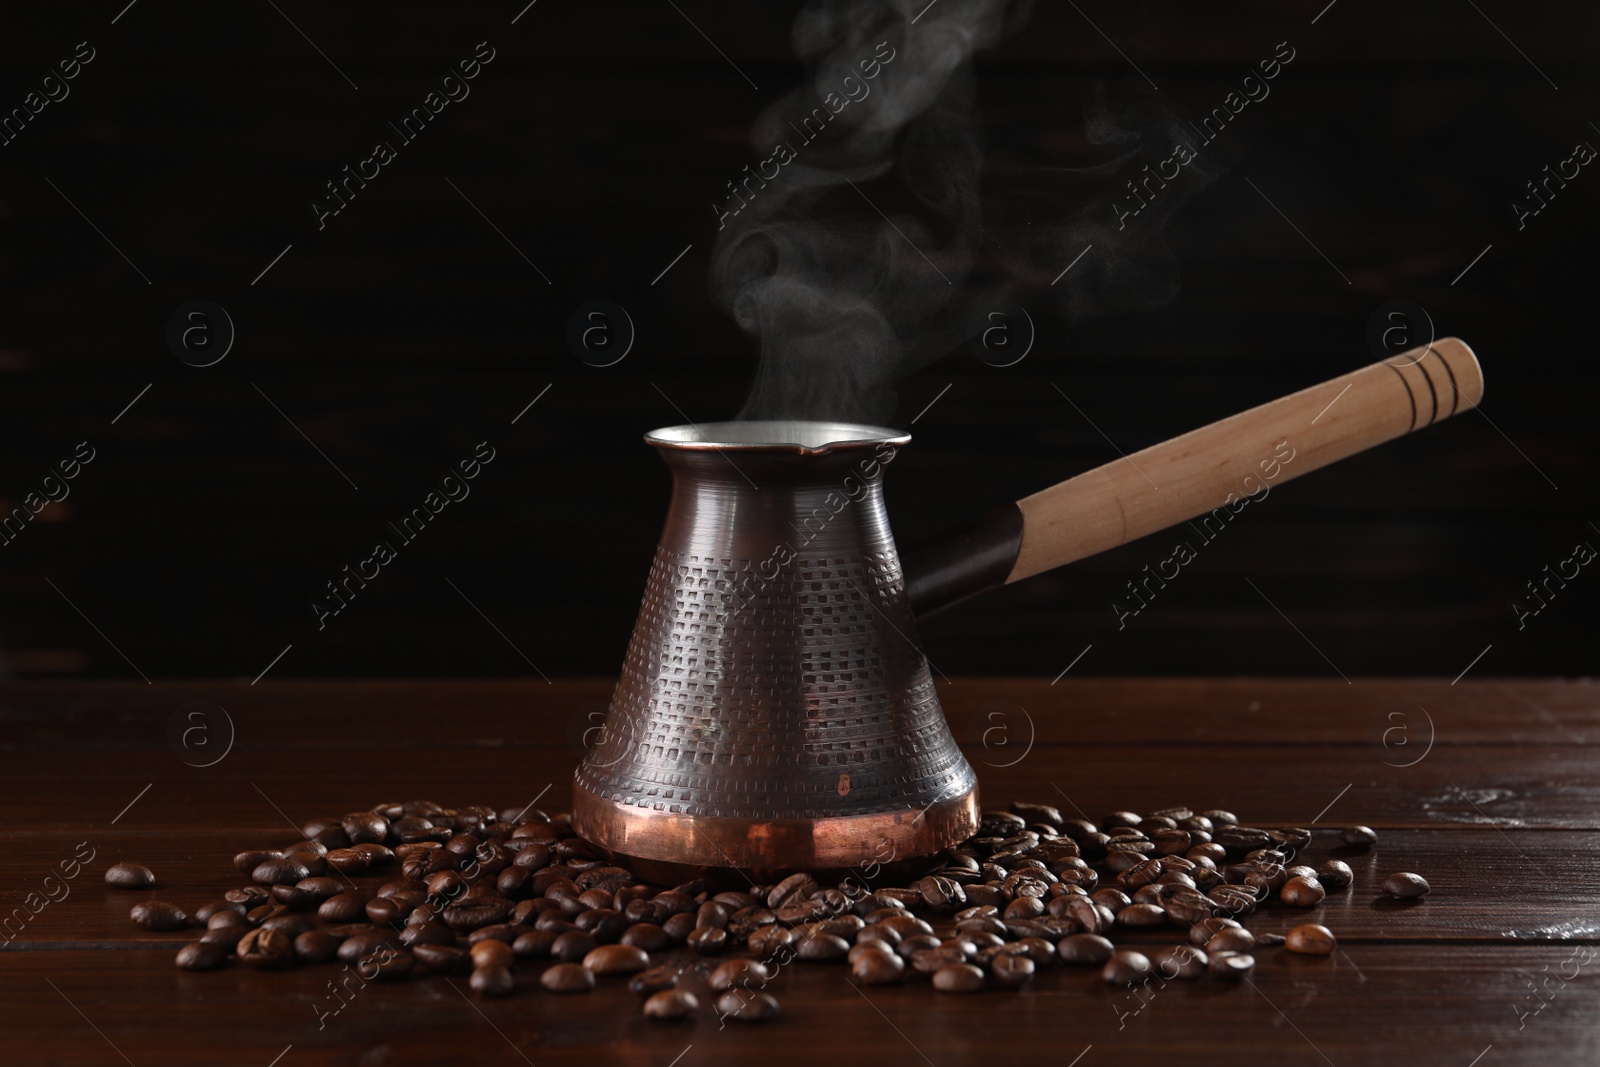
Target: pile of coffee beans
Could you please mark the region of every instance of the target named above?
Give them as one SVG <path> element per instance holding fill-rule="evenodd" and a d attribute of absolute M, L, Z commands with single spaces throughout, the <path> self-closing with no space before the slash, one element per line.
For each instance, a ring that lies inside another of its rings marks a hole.
<path fill-rule="evenodd" d="M 1313 840 L 1311 830 L 1245 827 L 1228 811 L 1113 812 L 1096 824 L 1032 802 L 983 814 L 977 835 L 929 861 L 924 874 L 901 885 L 873 885 L 857 872 L 829 886 L 802 872 L 775 883 L 719 892 L 700 880 L 672 887 L 649 884 L 573 832 L 567 815 L 413 801 L 311 822 L 288 848 L 240 852 L 233 863 L 250 882 L 189 914 L 171 903 L 146 900 L 133 909 L 132 920 L 145 929 L 167 931 L 203 924 L 204 934 L 176 954 L 179 968 L 208 971 L 235 962 L 264 969 L 338 962 L 354 970 L 360 983 L 403 981 L 420 972 L 466 977 L 473 992 L 490 997 L 510 995 L 537 966 L 539 986 L 551 993 L 583 995 L 607 979 L 625 980 L 652 1020 L 693 1017 L 706 996 L 723 1019 L 758 1023 L 778 1016 L 779 1003 L 765 988 L 794 961 L 838 963 L 860 987 L 927 979 L 938 992 L 961 994 L 1026 986 L 1041 969 L 1095 966 L 1104 982 L 1124 987 L 1161 979 L 1243 980 L 1252 974 L 1262 946 L 1326 957 L 1337 947 L 1334 932 L 1319 924 L 1297 925 L 1287 936 L 1251 934 L 1242 921 L 1271 900 L 1306 909 L 1353 884 L 1351 867 L 1333 858 L 1315 868 L 1295 861 Z M 1413 901 L 1429 890 L 1421 876 L 1402 872 L 1388 876 L 1384 891 Z M 1112 937 L 1163 932 L 1182 935 L 1175 942 L 1117 949 Z M 1378 835 L 1355 826 L 1339 835 L 1346 849 L 1371 849 Z M 113 885 L 154 882 L 141 866 Z"/>

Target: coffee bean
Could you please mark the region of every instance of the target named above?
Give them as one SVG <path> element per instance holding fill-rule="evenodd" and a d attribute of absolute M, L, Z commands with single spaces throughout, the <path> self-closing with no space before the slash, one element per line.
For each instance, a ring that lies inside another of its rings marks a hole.
<path fill-rule="evenodd" d="M 387 947 L 392 951 L 400 951 L 404 946 L 393 932 L 375 928 L 353 934 L 342 941 L 336 955 L 339 961 L 354 965 L 364 957 L 377 952 L 380 948 Z"/>
<path fill-rule="evenodd" d="M 256 968 L 269 969 L 287 966 L 294 958 L 293 940 L 281 931 L 266 929 L 255 929 L 246 934 L 237 944 L 236 953 L 240 961 Z"/>
<path fill-rule="evenodd" d="M 1190 944 L 1202 947 L 1213 937 L 1225 929 L 1241 929 L 1241 924 L 1234 920 L 1220 917 L 1212 917 L 1196 923 L 1190 929 Z"/>
<path fill-rule="evenodd" d="M 898 955 L 891 950 L 884 949 L 869 949 L 851 960 L 853 978 L 861 984 L 874 986 L 891 984 L 900 980 L 905 970 L 905 964 Z"/>
<path fill-rule="evenodd" d="M 383 843 L 389 832 L 389 821 L 376 812 L 361 812 L 345 815 L 342 821 L 342 827 L 351 843 Z"/>
<path fill-rule="evenodd" d="M 747 949 L 759 959 L 768 959 L 774 957 L 786 946 L 792 942 L 793 934 L 789 929 L 777 924 L 770 924 L 760 928 L 751 934 L 747 940 Z M 898 935 L 891 931 L 878 931 L 885 936 L 894 936 L 898 942 Z"/>
<path fill-rule="evenodd" d="M 470 954 L 473 966 L 479 968 L 510 967 L 514 960 L 514 953 L 511 945 L 499 940 L 485 939 L 471 945 Z"/>
<path fill-rule="evenodd" d="M 776 1017 L 780 1011 L 778 1001 L 769 994 L 762 992 L 750 992 L 734 990 L 721 994 L 715 1002 L 715 1008 L 720 1017 L 746 1023 L 756 1023 L 768 1021 Z"/>
<path fill-rule="evenodd" d="M 513 992 L 515 985 L 510 969 L 504 967 L 491 967 L 474 969 L 469 978 L 469 987 L 480 995 L 492 997 L 506 996 Z M 576 992 L 584 990 L 570 989 L 551 989 L 556 992 Z M 560 967 L 576 966 L 569 964 L 559 964 Z M 553 988 L 546 984 L 547 989 Z"/>
<path fill-rule="evenodd" d="M 786 878 L 773 887 L 766 897 L 767 907 L 773 909 L 796 904 L 810 897 L 819 887 L 815 878 L 805 873 L 797 873 Z"/>
<path fill-rule="evenodd" d="M 647 1018 L 666 1021 L 682 1019 L 690 1015 L 698 1009 L 699 1003 L 696 997 L 688 991 L 674 988 L 655 992 L 646 999 L 642 1011 Z"/>
<path fill-rule="evenodd" d="M 1351 868 L 1342 861 L 1330 859 L 1324 862 L 1317 871 L 1319 879 L 1326 889 L 1336 891 L 1345 889 L 1353 885 L 1353 873 Z"/>
<path fill-rule="evenodd" d="M 849 951 L 850 943 L 840 936 L 827 934 L 819 934 L 799 939 L 796 951 L 798 957 L 803 960 L 817 962 L 829 962 L 843 960 Z"/>
<path fill-rule="evenodd" d="M 1254 934 L 1241 927 L 1223 929 L 1213 936 L 1204 946 L 1208 953 L 1215 955 L 1232 952 L 1241 953 L 1249 951 L 1255 944 Z"/>
<path fill-rule="evenodd" d="M 669 964 L 653 967 L 632 976 L 629 981 L 630 990 L 640 996 L 647 997 L 655 993 L 675 987 L 679 976 L 679 968 Z"/>
<path fill-rule="evenodd" d="M 687 945 L 697 953 L 707 956 L 721 954 L 727 947 L 729 939 L 728 931 L 714 927 L 700 927 L 691 931 L 686 940 Z"/>
<path fill-rule="evenodd" d="M 1409 872 L 1397 872 L 1386 877 L 1382 884 L 1383 891 L 1392 897 L 1400 899 L 1417 899 L 1429 893 L 1432 887 L 1421 875 Z"/>
<path fill-rule="evenodd" d="M 136 863 L 123 861 L 112 865 L 105 871 L 104 878 L 107 884 L 119 889 L 143 889 L 155 885 L 155 875 L 149 868 Z"/>
<path fill-rule="evenodd" d="M 540 985 L 549 992 L 566 994 L 591 992 L 595 986 L 595 977 L 593 972 L 576 963 L 566 962 L 557 964 L 547 969 L 540 977 Z"/>
<path fill-rule="evenodd" d="M 252 925 L 245 915 L 238 912 L 229 910 L 213 913 L 206 922 L 207 929 L 218 929 L 232 927 L 241 927 L 240 935 Z"/>
<path fill-rule="evenodd" d="M 650 964 L 650 958 L 644 950 L 631 946 L 616 944 L 610 944 L 597 947 L 584 956 L 582 965 L 599 976 L 613 976 L 634 974 L 647 969 Z"/>
<path fill-rule="evenodd" d="M 1167 922 L 1165 909 L 1157 905 L 1141 903 L 1135 903 L 1121 910 L 1116 916 L 1116 924 L 1124 927 L 1145 928 L 1163 925 Z"/>
<path fill-rule="evenodd" d="M 1208 956 L 1205 951 L 1192 945 L 1175 945 L 1159 950 L 1151 956 L 1153 966 L 1159 975 L 1166 978 L 1178 977 L 1185 978 L 1196 978 L 1205 973 L 1208 966 Z"/>
<path fill-rule="evenodd" d="M 1081 965 L 1104 965 L 1114 954 L 1114 947 L 1109 940 L 1096 934 L 1083 933 L 1071 935 L 1060 940 L 1056 946 L 1058 957 L 1064 964 Z"/>
<path fill-rule="evenodd" d="M 473 968 L 473 959 L 467 951 L 453 945 L 423 943 L 413 945 L 411 949 L 412 955 L 430 971 L 434 973 L 448 975 L 460 975 L 469 973 Z"/>
<path fill-rule="evenodd" d="M 184 946 L 176 955 L 176 965 L 182 969 L 196 971 L 212 970 L 222 966 L 226 962 L 229 952 L 229 945 L 200 941 Z"/>
<path fill-rule="evenodd" d="M 345 874 L 362 874 L 373 864 L 369 853 L 352 848 L 331 849 L 324 858 L 330 867 Z"/>
<path fill-rule="evenodd" d="M 1285 945 L 1288 951 L 1300 954 L 1330 956 L 1336 947 L 1336 937 L 1330 929 L 1320 924 L 1304 924 L 1293 928 L 1286 934 Z"/>
<path fill-rule="evenodd" d="M 1208 965 L 1208 973 L 1217 976 L 1241 981 L 1252 973 L 1256 962 L 1253 956 L 1239 952 L 1211 953 Z"/>
<path fill-rule="evenodd" d="M 1149 959 L 1141 953 L 1129 950 L 1117 950 L 1107 959 L 1101 971 L 1102 980 L 1108 984 L 1115 985 L 1132 986 L 1146 979 L 1150 974 L 1152 965 Z"/>
<path fill-rule="evenodd" d="M 259 885 L 267 886 L 276 885 L 292 885 L 303 879 L 311 876 L 311 871 L 298 854 L 265 860 L 251 871 L 251 879 Z"/>
<path fill-rule="evenodd" d="M 1295 877 L 1288 880 L 1280 891 L 1280 898 L 1284 903 L 1297 907 L 1313 907 L 1322 902 L 1326 894 L 1320 882 L 1314 877 Z"/>
<path fill-rule="evenodd" d="M 1033 976 L 1036 970 L 1035 962 L 1025 954 L 1020 952 L 999 952 L 990 961 L 990 974 L 998 985 L 1010 988 L 1018 988 L 1027 983 Z"/>
<path fill-rule="evenodd" d="M 579 963 L 599 946 L 595 938 L 589 934 L 581 931 L 572 930 L 557 937 L 550 947 L 551 958 L 570 963 Z"/>
<path fill-rule="evenodd" d="M 130 913 L 130 917 L 135 924 L 147 930 L 163 932 L 182 929 L 188 925 L 188 916 L 184 911 L 171 903 L 160 901 L 146 901 L 134 906 Z"/>
<path fill-rule="evenodd" d="M 224 894 L 224 899 L 230 902 L 244 905 L 247 909 L 258 906 L 269 899 L 269 893 L 264 887 L 252 885 L 229 891 Z"/>
<path fill-rule="evenodd" d="M 328 962 L 334 959 L 341 941 L 322 930 L 308 930 L 300 933 L 293 940 L 293 948 L 295 956 L 300 962 L 315 964 Z"/>
<path fill-rule="evenodd" d="M 1340 839 L 1345 845 L 1362 850 L 1370 849 L 1378 840 L 1377 832 L 1370 827 L 1362 826 L 1352 826 L 1341 831 Z"/>
<path fill-rule="evenodd" d="M 950 963 L 941 967 L 933 973 L 932 980 L 933 988 L 941 992 L 954 993 L 973 993 L 982 990 L 984 983 L 984 973 L 980 968 L 966 963 Z"/>
<path fill-rule="evenodd" d="M 451 928 L 461 932 L 471 931 L 483 926 L 505 922 L 510 916 L 515 906 L 514 902 L 502 897 L 475 898 L 469 896 L 445 908 L 441 917 Z"/>
<path fill-rule="evenodd" d="M 317 916 L 325 921 L 339 923 L 347 923 L 359 921 L 366 913 L 367 901 L 363 894 L 352 892 L 334 894 L 322 901 L 317 910 Z"/>
<path fill-rule="evenodd" d="M 737 988 L 747 988 L 760 989 L 772 977 L 773 971 L 764 963 L 750 959 L 734 959 L 721 964 L 711 972 L 707 982 L 714 992 L 724 992 Z"/>

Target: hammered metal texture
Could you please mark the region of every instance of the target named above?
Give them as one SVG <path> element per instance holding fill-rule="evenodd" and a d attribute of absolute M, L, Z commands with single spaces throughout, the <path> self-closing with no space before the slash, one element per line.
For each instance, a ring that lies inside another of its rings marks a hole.
<path fill-rule="evenodd" d="M 881 496 L 882 465 L 863 477 L 871 452 L 804 456 L 738 456 L 739 477 L 723 456 L 663 451 L 675 474 L 674 498 L 602 738 L 577 771 L 576 784 L 609 801 L 662 812 L 753 820 L 826 819 L 921 808 L 972 791 L 976 778 L 949 733 L 917 635 Z M 861 492 L 841 505 L 841 480 L 854 472 Z"/>

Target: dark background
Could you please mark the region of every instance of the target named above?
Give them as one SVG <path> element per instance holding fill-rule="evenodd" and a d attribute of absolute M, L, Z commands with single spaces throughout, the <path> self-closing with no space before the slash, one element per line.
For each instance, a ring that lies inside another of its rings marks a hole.
<path fill-rule="evenodd" d="M 751 162 L 750 120 L 805 76 L 789 45 L 796 4 L 538 2 L 511 25 L 525 1 L 444 4 L 106 2 L 11 11 L 0 36 L 0 108 L 10 109 L 84 39 L 98 57 L 0 153 L 0 494 L 8 511 L 84 439 L 98 455 L 1 556 L 0 667 L 15 677 L 256 676 L 288 646 L 271 676 L 518 674 L 612 674 L 620 663 L 668 496 L 666 471 L 639 435 L 666 424 L 732 417 L 754 373 L 756 345 L 711 305 L 706 273 L 723 184 Z M 1519 632 L 1512 600 L 1581 541 L 1596 544 L 1593 326 L 1600 176 L 1586 169 L 1520 232 L 1510 201 L 1581 140 L 1598 145 L 1595 66 L 1600 13 L 1585 3 L 1149 4 L 1041 3 L 1024 29 L 978 59 L 978 86 L 990 156 L 1072 167 L 1098 159 L 1083 133 L 1083 99 L 1098 84 L 1156 82 L 1163 96 L 1197 119 L 1286 39 L 1298 57 L 1211 147 L 1228 172 L 1185 206 L 1168 232 L 1185 284 L 1170 305 L 1068 327 L 1037 304 L 1038 344 L 1020 365 L 998 370 L 963 348 L 900 384 L 898 426 L 945 389 L 888 475 L 887 492 L 900 544 L 1117 456 L 1104 437 L 1050 387 L 1059 384 L 1118 448 L 1130 451 L 1369 362 L 1368 319 L 1385 302 L 1408 299 L 1476 348 L 1489 383 L 1483 409 L 1272 491 L 1120 632 L 1110 605 L 1126 581 L 1171 553 L 1167 533 L 972 602 L 925 623 L 924 647 L 943 672 L 1055 675 L 1092 643 L 1076 674 L 1458 674 L 1489 645 L 1474 674 L 1587 674 L 1593 666 L 1596 577 L 1585 571 Z M 471 86 L 320 233 L 308 202 L 484 39 L 498 54 Z M 485 439 L 498 458 L 322 632 L 309 602 Z M 628 358 L 603 370 L 580 363 L 563 340 L 572 309 L 593 298 L 625 306 L 639 332 Z M 238 326 L 233 351 L 214 367 L 188 367 L 167 348 L 167 317 L 192 298 L 220 303 Z"/>

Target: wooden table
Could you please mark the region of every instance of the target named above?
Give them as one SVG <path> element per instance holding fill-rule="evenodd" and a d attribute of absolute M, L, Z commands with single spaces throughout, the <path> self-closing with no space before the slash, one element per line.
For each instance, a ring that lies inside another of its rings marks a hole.
<path fill-rule="evenodd" d="M 537 989 L 534 966 L 519 965 L 519 990 L 506 1000 L 483 1000 L 440 976 L 363 989 L 318 1028 L 333 970 L 179 972 L 171 960 L 184 935 L 146 933 L 127 921 L 131 904 L 156 896 L 192 909 L 244 881 L 228 861 L 236 850 L 285 844 L 301 822 L 402 798 L 562 809 L 583 731 L 608 694 L 610 682 L 313 682 L 19 685 L 0 687 L 0 782 L 4 783 L 3 915 L 14 916 L 0 950 L 0 1064 L 496 1064 L 614 1062 L 651 1067 L 770 1063 L 931 1063 L 1173 1064 L 1211 1055 L 1314 1064 L 1558 1065 L 1600 1062 L 1600 769 L 1600 687 L 1585 681 L 1362 681 L 1012 680 L 962 678 L 941 687 L 948 714 L 981 779 L 987 807 L 1030 798 L 1074 814 L 1183 805 L 1230 808 L 1256 826 L 1314 826 L 1313 860 L 1330 853 L 1338 826 L 1364 822 L 1380 830 L 1378 850 L 1349 858 L 1357 884 L 1309 913 L 1276 906 L 1247 920 L 1259 933 L 1322 920 L 1341 938 L 1334 958 L 1304 958 L 1265 948 L 1250 985 L 1207 980 L 1132 993 L 1105 987 L 1087 970 L 1051 968 L 1020 993 L 937 995 L 924 982 L 858 991 L 838 965 L 792 963 L 772 983 L 785 1015 L 776 1025 L 649 1024 L 618 979 L 589 996 L 558 998 Z M 1395 869 L 1423 872 L 1434 888 L 1427 900 L 1406 906 L 1379 898 L 1380 876 Z M 158 889 L 134 893 L 107 888 L 102 872 L 117 859 L 139 860 L 158 872 Z M 58 865 L 93 850 L 73 881 L 60 882 Z"/>

